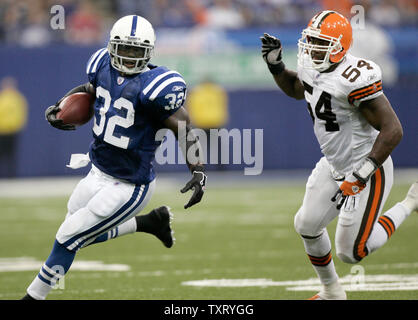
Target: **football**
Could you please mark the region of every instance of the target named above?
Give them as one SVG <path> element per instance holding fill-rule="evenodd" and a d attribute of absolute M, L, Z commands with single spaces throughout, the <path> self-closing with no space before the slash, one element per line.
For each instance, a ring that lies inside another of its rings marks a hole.
<path fill-rule="evenodd" d="M 92 117 L 94 112 L 93 105 L 96 97 L 92 94 L 83 92 L 79 92 L 70 95 L 61 101 L 59 106 L 61 110 L 56 114 L 56 118 L 62 120 L 64 124 L 70 124 L 78 126 L 82 125 L 88 122 Z"/>

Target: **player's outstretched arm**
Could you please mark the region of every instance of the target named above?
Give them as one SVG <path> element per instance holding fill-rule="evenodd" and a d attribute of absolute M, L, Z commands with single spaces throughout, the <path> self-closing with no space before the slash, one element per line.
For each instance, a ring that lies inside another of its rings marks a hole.
<path fill-rule="evenodd" d="M 96 94 L 94 86 L 88 82 L 78 86 L 72 89 L 68 92 L 59 100 L 53 105 L 49 107 L 45 110 L 45 117 L 48 122 L 54 127 L 61 130 L 75 130 L 75 126 L 73 125 L 63 123 L 62 120 L 56 118 L 56 115 L 60 110 L 59 106 L 62 100 L 68 96 L 75 93 L 80 92 L 90 93 L 95 95 Z"/>
<path fill-rule="evenodd" d="M 192 127 L 190 123 L 189 115 L 184 107 L 181 107 L 172 115 L 164 121 L 164 125 L 169 129 L 172 130 L 178 141 L 181 149 L 186 160 L 186 162 L 192 174 L 192 177 L 181 191 L 183 193 L 193 189 L 193 194 L 188 203 L 183 207 L 186 209 L 201 201 L 205 190 L 207 177 L 205 173 L 203 162 L 201 159 L 203 153 L 198 138 L 193 133 Z M 180 124 L 181 122 L 183 125 L 180 129 Z M 185 131 L 184 129 L 184 123 L 185 125 Z"/>
<path fill-rule="evenodd" d="M 265 33 L 263 37 L 260 37 L 262 44 L 262 56 L 268 67 L 270 72 L 271 72 L 276 83 L 283 91 L 288 96 L 299 100 L 304 98 L 304 89 L 303 85 L 297 76 L 296 72 L 286 69 L 284 64 L 282 60 L 282 48 L 281 43 L 279 39 L 266 33 Z"/>

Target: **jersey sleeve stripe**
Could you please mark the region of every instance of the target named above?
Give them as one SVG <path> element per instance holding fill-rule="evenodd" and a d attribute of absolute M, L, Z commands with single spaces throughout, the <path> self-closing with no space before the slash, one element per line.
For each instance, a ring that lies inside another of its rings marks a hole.
<path fill-rule="evenodd" d="M 374 85 L 370 87 L 366 90 L 364 90 L 355 94 L 350 94 L 349 97 L 355 99 L 364 95 L 367 94 L 371 93 L 376 92 L 382 89 L 382 85 L 381 84 L 379 85 Z"/>
<path fill-rule="evenodd" d="M 154 90 L 149 98 L 150 101 L 153 101 L 158 95 L 162 90 L 170 84 L 176 82 L 181 82 L 185 84 L 185 81 L 180 77 L 173 77 L 166 80 L 162 83 Z"/>
<path fill-rule="evenodd" d="M 373 86 L 378 86 L 380 85 L 381 87 L 382 83 L 381 80 L 378 81 L 370 85 L 366 86 L 362 88 L 357 89 L 353 91 L 349 94 L 349 96 L 353 96 L 359 93 L 361 93 L 369 89 L 375 87 Z"/>
<path fill-rule="evenodd" d="M 105 51 L 104 47 L 103 49 L 101 49 L 95 52 L 90 59 L 87 64 L 86 71 L 87 75 L 88 74 L 91 68 L 91 67 L 95 61 L 96 59 L 100 54 L 104 49 Z"/>
<path fill-rule="evenodd" d="M 349 103 L 353 104 L 355 100 L 361 100 L 365 98 L 375 94 L 382 91 L 382 89 L 381 87 L 377 89 L 372 89 L 369 91 L 355 97 L 350 97 L 349 99 Z"/>
<path fill-rule="evenodd" d="M 168 71 L 158 76 L 150 83 L 147 86 L 143 91 L 143 94 L 146 95 L 156 84 L 160 80 L 168 75 L 173 74 L 178 74 L 178 72 L 176 71 Z"/>
<path fill-rule="evenodd" d="M 351 104 L 355 101 L 376 93 L 382 90 L 382 83 L 383 82 L 379 81 L 377 82 L 364 88 L 356 90 L 349 94 L 348 99 L 349 103 Z"/>
<path fill-rule="evenodd" d="M 96 72 L 97 67 L 99 62 L 102 58 L 107 52 L 107 49 L 104 49 L 101 53 L 99 57 L 97 58 L 95 63 L 94 64 L 92 70 L 89 72 L 93 73 Z"/>

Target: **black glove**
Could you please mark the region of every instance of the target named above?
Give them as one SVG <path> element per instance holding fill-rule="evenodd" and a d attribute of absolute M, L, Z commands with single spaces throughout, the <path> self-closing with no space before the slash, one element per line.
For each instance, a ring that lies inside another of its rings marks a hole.
<path fill-rule="evenodd" d="M 51 106 L 46 109 L 45 113 L 45 117 L 48 122 L 54 127 L 61 130 L 75 130 L 75 126 L 71 124 L 64 124 L 62 120 L 56 118 L 56 114 L 60 111 L 59 105 L 62 100 L 63 99 L 59 100 L 56 104 Z"/>
<path fill-rule="evenodd" d="M 263 37 L 260 37 L 262 44 L 262 55 L 264 60 L 267 64 L 269 69 L 272 74 L 279 74 L 286 68 L 282 60 L 282 48 L 281 43 L 279 39 L 266 33 L 265 32 Z"/>
<path fill-rule="evenodd" d="M 189 190 L 194 190 L 193 194 L 190 199 L 189 202 L 183 207 L 186 209 L 201 201 L 202 198 L 205 190 L 206 182 L 207 178 L 206 174 L 202 171 L 193 171 L 193 175 L 191 180 L 187 183 L 183 189 L 181 189 L 181 193 L 185 193 Z"/>

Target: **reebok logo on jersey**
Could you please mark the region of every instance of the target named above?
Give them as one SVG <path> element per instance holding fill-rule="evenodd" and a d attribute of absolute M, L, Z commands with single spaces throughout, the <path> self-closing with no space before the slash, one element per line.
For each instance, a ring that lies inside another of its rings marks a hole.
<path fill-rule="evenodd" d="M 377 79 L 377 74 L 372 74 L 374 75 L 370 75 L 367 79 L 367 81 L 371 81 L 375 79 L 376 77 Z"/>
<path fill-rule="evenodd" d="M 173 89 L 171 90 L 175 92 L 180 91 L 184 89 L 184 86 L 173 86 L 172 88 Z"/>

